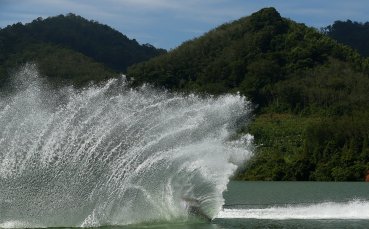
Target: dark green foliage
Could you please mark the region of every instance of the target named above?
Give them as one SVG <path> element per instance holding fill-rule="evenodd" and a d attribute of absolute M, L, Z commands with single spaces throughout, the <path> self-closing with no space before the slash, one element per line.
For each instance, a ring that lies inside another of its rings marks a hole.
<path fill-rule="evenodd" d="M 45 19 L 39 18 L 28 24 L 17 23 L 0 30 L 0 87 L 3 87 L 9 79 L 10 73 L 20 65 L 29 62 L 36 62 L 42 74 L 47 76 L 55 82 L 62 82 L 71 83 L 77 86 L 81 86 L 91 81 L 97 82 L 111 77 L 117 74 L 112 71 L 125 71 L 129 65 L 145 60 L 164 52 L 164 50 L 159 50 L 150 45 L 139 45 L 135 40 L 131 40 L 117 31 L 105 25 L 102 25 L 94 21 L 89 21 L 79 16 L 72 14 L 66 16 L 62 15 Z"/>
<path fill-rule="evenodd" d="M 10 55 L 7 60 L 0 65 L 0 88 L 8 85 L 9 80 L 12 73 L 18 66 L 30 62 L 36 63 L 42 75 L 47 77 L 55 83 L 59 84 L 60 83 L 72 84 L 75 86 L 82 86 L 92 81 L 97 82 L 116 76 L 117 74 L 103 65 L 94 61 L 80 53 L 61 47 L 49 44 L 32 44 L 14 54 Z"/>
<path fill-rule="evenodd" d="M 272 103 L 277 99 L 273 88 L 275 83 L 284 81 L 302 74 L 306 74 L 315 68 L 325 64 L 331 59 L 333 62 L 337 61 L 348 62 L 349 68 L 355 67 L 360 71 L 368 67 L 360 56 L 352 50 L 344 46 L 338 44 L 333 40 L 313 29 L 286 19 L 282 18 L 274 8 L 266 8 L 250 16 L 219 27 L 196 39 L 186 42 L 176 49 L 165 55 L 154 58 L 147 62 L 133 66 L 129 70 L 128 75 L 134 78 L 136 84 L 148 82 L 174 89 L 203 91 L 215 94 L 239 91 L 250 98 L 256 103 L 262 106 Z M 295 103 L 303 103 L 302 100 Z"/>
<path fill-rule="evenodd" d="M 311 173 L 311 179 L 318 180 L 330 180 L 341 181 L 350 180 L 350 181 L 364 179 L 365 171 L 369 169 L 369 155 L 367 151 L 368 147 L 364 145 L 369 136 L 369 113 L 366 113 L 353 116 L 347 116 L 339 118 L 331 118 L 311 126 L 306 131 L 306 154 L 312 163 L 316 166 L 316 170 Z"/>
<path fill-rule="evenodd" d="M 290 75 L 288 79 L 278 82 L 274 85 L 270 92 L 276 99 L 269 105 L 276 111 L 287 110 L 291 112 L 298 113 L 304 112 L 310 113 L 319 112 L 323 115 L 339 115 L 350 114 L 355 110 L 366 110 L 369 106 L 369 101 L 367 96 L 369 91 L 369 77 L 364 73 L 355 71 L 349 64 L 333 59 L 329 59 L 325 64 L 306 71 L 299 72 L 295 74 Z"/>
<path fill-rule="evenodd" d="M 337 41 L 350 46 L 357 50 L 358 52 L 364 56 L 369 57 L 369 22 L 363 23 L 354 22 L 350 20 L 345 21 L 335 21 L 333 25 L 325 27 L 322 31 L 329 36 Z"/>
<path fill-rule="evenodd" d="M 129 76 L 134 77 L 136 83 L 149 82 L 159 85 L 177 89 L 204 91 L 216 94 L 231 91 L 237 91 L 247 75 L 258 74 L 259 69 L 262 64 L 258 60 L 268 59 L 264 66 L 269 64 L 269 62 L 277 62 L 283 61 L 281 56 L 275 55 L 269 55 L 273 38 L 286 31 L 287 27 L 287 21 L 283 20 L 273 8 L 263 10 L 253 16 L 248 18 L 244 18 L 230 24 L 227 24 L 209 32 L 203 36 L 192 41 L 186 42 L 176 49 L 165 55 L 155 58 L 148 62 L 132 67 L 129 71 Z M 247 87 L 255 83 L 260 84 L 264 84 L 277 79 L 271 79 L 267 72 L 265 72 L 265 79 L 258 82 L 251 81 L 244 83 L 244 90 L 252 89 Z M 254 62 L 253 66 L 250 64 Z"/>
<path fill-rule="evenodd" d="M 62 15 L 45 19 L 39 18 L 28 24 L 23 25 L 19 23 L 0 30 L 0 49 L 2 54 L 0 56 L 0 63 L 6 59 L 8 55 L 19 52 L 31 43 L 49 43 L 63 46 L 81 53 L 117 71 L 124 71 L 131 65 L 148 59 L 152 57 L 165 52 L 164 50 L 155 48 L 148 44 L 142 45 L 138 44 L 136 40 L 131 40 L 119 32 L 106 25 L 99 24 L 95 21 L 89 21 L 79 16 L 72 14 Z"/>
<path fill-rule="evenodd" d="M 271 113 L 259 115 L 248 129 L 255 137 L 258 147 L 255 155 L 237 175 L 239 179 L 254 180 L 290 180 L 345 181 L 355 181 L 363 179 L 366 171 L 369 170 L 369 149 L 368 145 L 369 131 L 369 114 L 367 111 L 362 113 L 358 113 L 348 116 L 341 116 L 325 117 L 316 115 L 312 116 L 303 116 L 287 114 L 279 114 Z"/>
<path fill-rule="evenodd" d="M 134 78 L 133 85 L 138 85 L 147 82 L 175 90 L 204 92 L 214 94 L 239 92 L 249 98 L 258 105 L 255 119 L 248 131 L 254 135 L 257 147 L 254 157 L 237 176 L 239 179 L 262 180 L 362 180 L 369 167 L 368 129 L 369 91 L 369 62 L 352 49 L 339 43 L 314 29 L 281 17 L 274 8 L 266 8 L 249 16 L 221 26 L 196 39 L 184 43 L 175 50 L 129 68 L 128 76 Z"/>

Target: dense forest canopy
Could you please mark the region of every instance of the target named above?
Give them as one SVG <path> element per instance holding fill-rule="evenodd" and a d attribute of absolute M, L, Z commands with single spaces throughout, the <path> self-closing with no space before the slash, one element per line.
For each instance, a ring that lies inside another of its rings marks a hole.
<path fill-rule="evenodd" d="M 352 49 L 335 41 L 317 30 L 281 17 L 274 8 L 265 8 L 249 16 L 221 26 L 200 37 L 184 43 L 174 50 L 145 62 L 129 67 L 128 76 L 134 79 L 133 84 L 138 85 L 147 82 L 174 90 L 203 92 L 212 94 L 233 93 L 239 92 L 252 100 L 257 106 L 255 120 L 246 131 L 251 131 L 258 146 L 255 156 L 238 177 L 242 179 L 283 180 L 360 180 L 369 166 L 368 142 L 369 136 L 369 62 Z"/>
<path fill-rule="evenodd" d="M 45 19 L 39 18 L 29 23 L 24 25 L 20 23 L 8 26 L 0 30 L 0 83 L 5 81 L 9 71 L 13 68 L 21 63 L 29 61 L 35 61 L 39 63 L 40 70 L 46 75 L 56 78 L 75 78 L 74 83 L 79 84 L 89 80 L 100 80 L 105 74 L 108 78 L 113 71 L 125 72 L 128 66 L 148 59 L 165 52 L 165 50 L 157 49 L 150 44 L 140 45 L 135 39 L 131 40 L 124 35 L 106 25 L 102 25 L 95 21 L 90 21 L 73 14 L 50 17 Z"/>
<path fill-rule="evenodd" d="M 369 57 L 369 22 L 364 23 L 354 22 L 350 20 L 345 21 L 335 21 L 333 24 L 326 27 L 322 30 L 325 34 L 338 41 L 339 42 L 350 46 L 357 50 L 360 54 L 364 56 Z"/>
<path fill-rule="evenodd" d="M 177 89 L 205 91 L 214 94 L 232 91 L 239 91 L 243 94 L 253 99 L 254 102 L 260 105 L 265 105 L 275 103 L 277 98 L 281 110 L 285 102 L 293 108 L 304 109 L 307 101 L 287 101 L 288 99 L 280 100 L 285 97 L 291 98 L 294 96 L 284 95 L 284 90 L 273 87 L 277 82 L 290 82 L 294 78 L 309 74 L 318 67 L 324 65 L 346 65 L 351 69 L 358 69 L 360 73 L 368 69 L 368 61 L 361 58 L 359 54 L 347 47 L 339 44 L 313 29 L 283 18 L 279 14 L 274 8 L 266 8 L 250 16 L 219 27 L 196 39 L 186 42 L 171 52 L 130 68 L 129 75 L 135 79 L 136 83 L 149 82 L 159 85 Z M 313 103 L 320 103 L 310 96 Z"/>

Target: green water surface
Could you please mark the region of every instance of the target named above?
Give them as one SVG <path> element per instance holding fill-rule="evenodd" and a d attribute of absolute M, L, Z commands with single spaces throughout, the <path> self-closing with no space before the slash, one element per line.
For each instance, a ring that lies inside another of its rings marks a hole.
<path fill-rule="evenodd" d="M 273 206 L 282 206 L 306 205 L 327 202 L 334 202 L 343 203 L 354 200 L 369 201 L 369 183 L 360 182 L 242 182 L 234 181 L 229 184 L 228 189 L 224 194 L 227 208 L 241 208 L 245 209 L 252 208 L 267 208 Z M 140 228 L 177 229 L 225 229 L 248 228 L 369 228 L 369 215 L 367 219 L 362 219 L 358 220 L 354 219 L 288 219 L 284 220 L 264 219 L 215 219 L 210 223 L 187 223 L 156 225 L 140 225 L 119 227 L 123 229 Z"/>
<path fill-rule="evenodd" d="M 230 209 L 240 209 L 244 210 L 257 209 L 267 209 L 273 207 L 286 207 L 303 206 L 322 203 L 345 203 L 356 200 L 360 202 L 364 202 L 364 208 L 369 202 L 369 183 L 339 182 L 241 182 L 233 181 L 229 183 L 228 190 L 224 192 L 225 204 L 225 208 Z M 225 229 L 248 228 L 369 228 L 369 216 L 364 219 L 267 219 L 250 218 L 246 219 L 234 218 L 216 218 L 211 222 L 203 222 L 191 223 L 185 222 L 120 226 L 108 227 L 100 227 L 104 229 L 132 229 L 145 228 L 168 229 Z M 292 210 L 290 214 L 295 214 Z"/>

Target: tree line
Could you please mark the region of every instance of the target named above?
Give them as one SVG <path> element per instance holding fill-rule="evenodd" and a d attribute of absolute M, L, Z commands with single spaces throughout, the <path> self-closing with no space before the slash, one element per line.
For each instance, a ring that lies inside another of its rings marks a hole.
<path fill-rule="evenodd" d="M 121 72 L 125 72 L 128 66 L 151 58 L 166 52 L 165 50 L 156 48 L 149 44 L 139 44 L 135 39 L 130 39 L 124 35 L 108 26 L 84 18 L 71 13 L 66 15 L 61 15 L 44 19 L 38 18 L 31 22 L 26 24 L 18 23 L 6 27 L 0 30 L 0 86 L 6 82 L 12 70 L 23 63 L 31 61 L 37 62 L 42 73 L 50 78 L 69 81 L 77 85 L 81 85 L 90 81 L 98 81 L 102 79 L 112 77 L 112 73 Z"/>

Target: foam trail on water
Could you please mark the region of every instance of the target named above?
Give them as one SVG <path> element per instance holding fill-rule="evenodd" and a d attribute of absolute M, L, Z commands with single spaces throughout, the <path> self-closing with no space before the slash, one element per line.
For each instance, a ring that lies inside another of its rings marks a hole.
<path fill-rule="evenodd" d="M 79 91 L 69 87 L 51 91 L 38 75 L 36 66 L 27 64 L 14 77 L 15 93 L 0 96 L 0 227 L 33 227 L 122 225 L 156 221 L 186 220 L 189 216 L 185 207 L 184 199 L 193 199 L 200 203 L 201 211 L 213 218 L 220 210 L 224 202 L 222 193 L 226 188 L 229 178 L 239 164 L 249 157 L 252 137 L 246 135 L 237 140 L 231 140 L 237 121 L 246 117 L 249 112 L 249 104 L 244 97 L 237 95 L 227 95 L 216 98 L 201 98 L 195 95 L 183 95 L 158 91 L 147 86 L 136 89 L 128 88 L 124 79 L 114 79 L 101 86 L 91 86 Z"/>
<path fill-rule="evenodd" d="M 273 219 L 277 220 L 294 219 L 360 219 L 369 220 L 369 202 L 362 200 L 354 200 L 347 202 L 343 203 L 331 202 L 327 202 L 315 204 L 305 205 L 293 205 L 282 207 L 274 207 L 259 209 L 225 209 L 220 212 L 219 213 L 216 218 L 223 219 L 232 219 L 236 218 L 241 219 Z"/>

